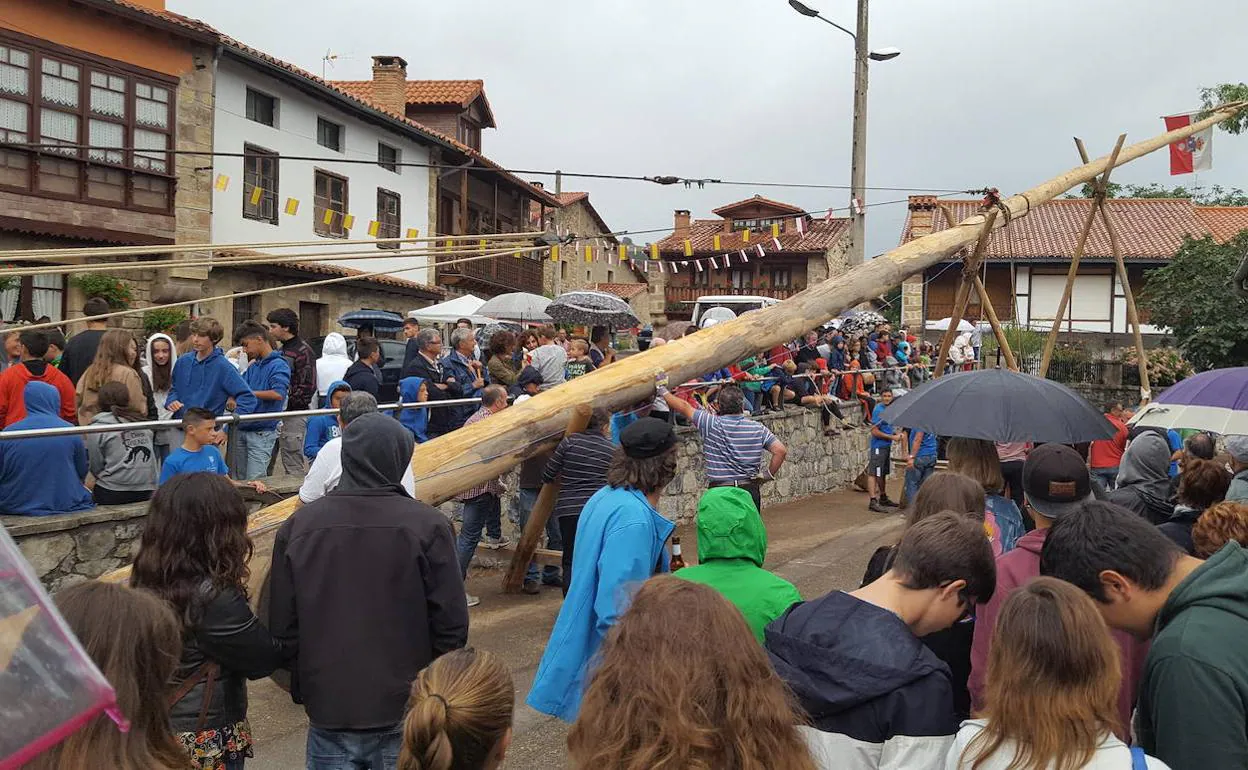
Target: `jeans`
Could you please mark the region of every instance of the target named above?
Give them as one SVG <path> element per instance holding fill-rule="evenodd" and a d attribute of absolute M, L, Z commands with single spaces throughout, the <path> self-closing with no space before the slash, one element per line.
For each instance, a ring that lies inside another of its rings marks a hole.
<path fill-rule="evenodd" d="M 515 504 L 518 511 L 518 523 L 522 534 L 526 526 L 530 515 L 540 492 L 540 488 L 520 488 L 515 499 Z M 562 585 L 560 567 L 553 565 L 547 565 L 540 570 L 536 560 L 531 560 L 528 566 L 525 577 L 525 582 L 540 580 L 547 585 Z M 562 539 L 557 519 L 553 515 L 548 518 L 545 527 L 548 548 L 552 550 L 562 550 Z"/>
<path fill-rule="evenodd" d="M 247 481 L 263 478 L 267 472 L 277 438 L 277 429 L 251 431 L 237 430 L 235 438 L 240 450 L 239 455 L 242 461 L 240 472 L 241 479 Z"/>
<path fill-rule="evenodd" d="M 303 453 L 303 448 L 308 417 L 286 419 L 279 423 L 280 459 L 287 475 L 303 476 L 306 472 L 305 457 Z"/>
<path fill-rule="evenodd" d="M 402 735 L 398 726 L 375 730 L 353 731 L 335 731 L 309 727 L 306 748 L 306 770 L 392 770 L 396 768 L 402 744 Z"/>
<path fill-rule="evenodd" d="M 1119 467 L 1113 467 L 1111 468 L 1095 468 L 1091 469 L 1091 473 L 1094 478 L 1100 479 L 1106 490 L 1107 491 L 1113 491 L 1116 487 L 1116 482 L 1119 471 Z"/>
<path fill-rule="evenodd" d="M 572 575 L 572 570 L 575 542 L 579 518 L 579 514 L 560 517 L 557 521 L 560 530 L 562 544 L 563 594 L 565 598 L 571 585 Z"/>
<path fill-rule="evenodd" d="M 501 501 L 497 494 L 485 493 L 464 501 L 461 527 L 457 539 L 457 548 L 462 577 L 466 578 L 469 565 L 482 536 L 483 529 L 491 529 L 501 534 Z"/>
<path fill-rule="evenodd" d="M 933 474 L 937 460 L 937 455 L 923 455 L 914 458 L 914 468 L 906 468 L 904 492 L 906 504 L 912 507 L 921 486 L 926 479 Z"/>

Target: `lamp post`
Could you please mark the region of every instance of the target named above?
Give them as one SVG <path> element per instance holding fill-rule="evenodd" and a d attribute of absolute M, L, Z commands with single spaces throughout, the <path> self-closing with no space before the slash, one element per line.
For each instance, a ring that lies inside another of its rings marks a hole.
<path fill-rule="evenodd" d="M 883 61 L 895 58 L 902 52 L 896 48 L 885 48 L 872 51 L 868 49 L 868 0 L 858 0 L 856 33 L 849 30 L 822 16 L 820 12 L 807 6 L 799 0 L 788 0 L 790 6 L 803 16 L 819 19 L 850 36 L 855 42 L 855 62 L 851 170 L 851 196 L 850 207 L 852 228 L 851 233 L 852 245 L 849 257 L 849 268 L 862 264 L 865 258 L 866 127 L 868 76 L 868 60 Z"/>

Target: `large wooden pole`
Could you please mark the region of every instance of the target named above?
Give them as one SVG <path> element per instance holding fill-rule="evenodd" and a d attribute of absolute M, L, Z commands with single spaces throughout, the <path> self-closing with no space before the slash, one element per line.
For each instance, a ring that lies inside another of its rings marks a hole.
<path fill-rule="evenodd" d="M 986 288 L 979 275 L 975 274 L 973 278 L 973 284 L 979 295 L 982 306 L 998 343 L 998 347 L 1005 359 L 1007 368 L 1012 371 L 1018 371 L 1018 367 L 1004 330 L 1001 325 Z"/>
<path fill-rule="evenodd" d="M 558 442 L 578 404 L 615 411 L 653 399 L 655 373 L 666 370 L 672 382 L 685 381 L 744 359 L 747 355 L 794 339 L 847 309 L 884 293 L 910 276 L 949 259 L 978 240 L 987 216 L 974 215 L 956 226 L 910 241 L 845 273 L 822 282 L 774 306 L 749 313 L 628 358 L 568 382 L 481 421 L 417 446 L 412 463 L 418 499 L 436 505 L 501 473 Z M 1031 209 L 1076 186 L 1087 183 L 1115 165 L 1123 165 L 1219 123 L 1239 113 L 1247 104 L 1237 103 L 1220 108 L 1205 119 L 1124 148 L 1112 164 L 1107 156 L 1074 168 L 1002 201 L 1014 219 L 1026 216 Z M 254 534 L 271 534 L 297 507 L 293 498 L 253 514 L 248 530 Z M 129 568 L 109 574 L 106 579 L 125 579 Z M 266 571 L 267 564 L 253 564 L 253 573 Z M 996 219 L 994 227 L 1004 226 L 1003 218 Z"/>
<path fill-rule="evenodd" d="M 1140 392 L 1142 404 L 1151 400 L 1151 389 L 1147 367 L 1147 362 L 1137 310 L 1116 230 L 1107 211 L 1107 204 L 1101 203 L 1100 214 L 1109 236 L 1113 255 L 1115 260 L 1118 278 L 1123 288 L 1126 306 L 1127 319 L 1133 333 L 1133 339 L 1137 354 L 1140 380 Z"/>

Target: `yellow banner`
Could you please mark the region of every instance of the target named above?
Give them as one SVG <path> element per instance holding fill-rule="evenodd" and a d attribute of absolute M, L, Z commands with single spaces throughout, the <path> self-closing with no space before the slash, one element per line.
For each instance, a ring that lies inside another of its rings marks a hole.
<path fill-rule="evenodd" d="M 348 230 L 352 229 L 355 221 L 355 216 L 348 214 L 343 215 L 343 229 Z"/>
<path fill-rule="evenodd" d="M 297 214 L 300 203 L 297 199 L 292 198 L 288 198 L 284 207 L 284 212 L 288 215 L 295 215 Z"/>
<path fill-rule="evenodd" d="M 223 174 L 221 174 L 216 177 L 214 184 L 214 188 L 218 191 L 226 191 L 229 185 L 230 177 Z"/>
<path fill-rule="evenodd" d="M 368 223 L 367 231 L 368 235 L 374 237 L 378 236 L 380 229 L 380 222 L 373 220 Z"/>
<path fill-rule="evenodd" d="M 264 193 L 263 189 L 257 186 L 252 189 L 250 196 L 250 203 L 254 206 L 259 205 Z"/>

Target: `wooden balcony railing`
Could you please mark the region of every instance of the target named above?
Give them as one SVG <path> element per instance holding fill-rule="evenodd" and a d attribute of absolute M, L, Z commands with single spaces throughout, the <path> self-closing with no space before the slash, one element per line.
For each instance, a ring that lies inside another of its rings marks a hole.
<path fill-rule="evenodd" d="M 692 310 L 692 303 L 702 296 L 741 296 L 746 295 L 772 297 L 779 299 L 787 299 L 802 290 L 798 288 L 763 288 L 751 287 L 739 288 L 719 286 L 665 286 L 665 308 L 668 313 L 679 313 L 690 314 Z"/>
<path fill-rule="evenodd" d="M 951 317 L 955 306 L 951 303 L 928 303 L 926 317 L 931 321 L 936 321 L 945 318 Z M 994 299 L 992 303 L 1000 321 L 1005 322 L 1012 321 L 1014 317 L 1012 305 L 1008 302 L 1002 302 Z M 979 303 L 968 304 L 964 318 L 970 320 L 978 320 L 981 316 L 981 307 Z"/>
<path fill-rule="evenodd" d="M 440 263 L 464 259 L 463 255 L 439 257 L 438 273 L 446 283 L 458 283 L 462 281 L 479 281 L 503 292 L 510 291 L 520 291 L 541 294 L 543 290 L 543 274 L 541 262 L 529 256 L 502 256 L 444 265 Z"/>

